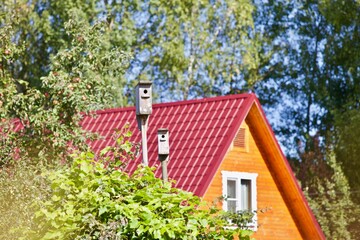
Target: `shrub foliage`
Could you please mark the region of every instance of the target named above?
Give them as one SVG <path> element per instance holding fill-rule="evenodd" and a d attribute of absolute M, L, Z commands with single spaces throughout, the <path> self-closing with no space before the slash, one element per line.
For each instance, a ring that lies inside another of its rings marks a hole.
<path fill-rule="evenodd" d="M 44 175 L 52 189 L 50 195 L 46 200 L 37 202 L 36 223 L 33 227 L 24 232 L 24 239 L 233 239 L 234 235 L 238 235 L 242 239 L 250 239 L 251 231 L 242 229 L 238 227 L 228 227 L 229 223 L 226 214 L 214 207 L 203 205 L 200 198 L 190 193 L 172 187 L 173 182 L 164 182 L 160 179 L 155 177 L 154 172 L 155 168 L 145 167 L 140 165 L 132 175 L 123 170 L 126 164 L 122 159 L 129 159 L 134 158 L 133 146 L 129 141 L 119 139 L 120 148 L 106 148 L 98 157 L 90 152 L 82 152 L 73 156 L 72 166 L 63 166 L 53 170 L 46 171 Z"/>

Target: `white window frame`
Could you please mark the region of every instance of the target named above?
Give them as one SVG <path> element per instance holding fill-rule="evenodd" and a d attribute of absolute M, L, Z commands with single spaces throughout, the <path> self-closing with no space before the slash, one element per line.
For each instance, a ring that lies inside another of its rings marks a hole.
<path fill-rule="evenodd" d="M 223 205 L 223 210 L 226 211 L 228 210 L 227 201 L 226 202 L 227 194 L 227 181 L 228 179 L 232 180 L 236 180 L 237 184 L 235 185 L 239 188 L 236 191 L 236 197 L 237 201 L 236 206 L 236 211 L 242 210 L 240 209 L 241 203 L 241 199 L 240 192 L 241 180 L 250 180 L 251 184 L 251 210 L 254 214 L 253 221 L 249 225 L 250 228 L 255 231 L 257 230 L 257 213 L 256 215 L 257 209 L 257 186 L 256 182 L 258 174 L 256 173 L 239 172 L 229 171 L 222 171 L 222 192 L 225 199 L 224 198 Z"/>

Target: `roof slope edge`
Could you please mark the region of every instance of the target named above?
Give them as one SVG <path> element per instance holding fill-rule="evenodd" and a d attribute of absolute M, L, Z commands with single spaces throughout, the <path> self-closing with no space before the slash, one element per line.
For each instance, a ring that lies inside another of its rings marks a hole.
<path fill-rule="evenodd" d="M 261 148 L 261 151 L 264 156 L 265 161 L 267 161 L 271 170 L 273 176 L 276 176 L 275 179 L 290 211 L 294 218 L 300 232 L 304 239 L 325 239 L 325 236 L 320 227 L 311 210 L 287 160 L 282 151 L 278 143 L 270 125 L 267 120 L 264 112 L 257 98 L 248 115 L 249 126 L 255 134 L 254 135 L 255 141 L 260 142 L 259 146 L 269 146 L 271 147 Z"/>
<path fill-rule="evenodd" d="M 227 152 L 231 145 L 236 134 L 242 123 L 245 119 L 249 112 L 251 107 L 254 103 L 256 98 L 255 94 L 243 94 L 241 95 L 232 95 L 223 97 L 219 97 L 215 98 L 215 100 L 219 100 L 226 97 L 226 99 L 237 98 L 239 98 L 239 96 L 246 96 L 245 102 L 241 104 L 241 111 L 237 112 L 239 113 L 234 121 L 234 123 L 230 129 L 229 134 L 227 138 L 223 148 L 222 148 L 218 158 L 222 161 L 217 161 L 215 166 L 211 171 L 209 175 L 209 176 L 214 176 L 219 168 L 221 164 L 224 160 Z M 212 177 L 210 179 L 210 177 L 205 181 L 205 186 L 200 193 L 199 196 L 204 196 L 204 195 L 210 186 L 210 185 L 212 181 Z"/>

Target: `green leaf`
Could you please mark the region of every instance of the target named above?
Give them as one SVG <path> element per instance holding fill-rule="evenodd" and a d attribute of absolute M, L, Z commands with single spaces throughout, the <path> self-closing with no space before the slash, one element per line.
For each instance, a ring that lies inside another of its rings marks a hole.
<path fill-rule="evenodd" d="M 208 225 L 208 221 L 205 219 L 200 219 L 199 222 L 200 223 L 202 227 L 207 227 Z"/>
<path fill-rule="evenodd" d="M 139 226 L 139 221 L 136 219 L 132 219 L 130 222 L 129 227 L 133 229 L 137 229 Z"/>
<path fill-rule="evenodd" d="M 106 206 L 102 206 L 100 207 L 99 208 L 99 216 L 100 216 L 105 213 L 106 213 L 108 209 L 107 208 Z"/>

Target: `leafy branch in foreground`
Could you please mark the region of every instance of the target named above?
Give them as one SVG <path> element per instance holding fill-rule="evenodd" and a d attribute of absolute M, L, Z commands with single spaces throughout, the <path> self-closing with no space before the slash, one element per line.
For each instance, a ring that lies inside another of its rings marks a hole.
<path fill-rule="evenodd" d="M 36 214 L 37 227 L 26 231 L 25 238 L 29 239 L 233 239 L 234 235 L 238 235 L 242 239 L 250 239 L 251 231 L 238 228 L 226 228 L 229 224 L 219 209 L 202 206 L 201 199 L 190 193 L 172 187 L 172 183 L 165 183 L 154 175 L 154 168 L 145 167 L 140 165 L 132 175 L 118 169 L 123 167 L 123 162 L 115 158 L 110 158 L 106 150 L 97 156 L 90 152 L 82 152 L 74 156 L 71 167 L 64 166 L 58 169 L 49 171 L 44 175 L 51 187 L 51 195 L 49 199 L 38 203 L 39 209 Z M 131 158 L 135 156 L 132 148 L 128 148 L 129 145 L 125 137 L 120 145 L 127 147 L 116 149 L 123 156 L 127 155 Z M 113 147 L 110 156 L 118 156 Z"/>

